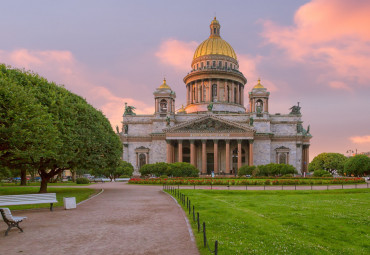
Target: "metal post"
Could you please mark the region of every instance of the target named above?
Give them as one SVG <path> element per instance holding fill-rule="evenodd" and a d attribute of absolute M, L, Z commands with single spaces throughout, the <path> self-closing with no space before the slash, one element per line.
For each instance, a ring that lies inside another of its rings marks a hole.
<path fill-rule="evenodd" d="M 246 186 L 246 190 L 248 190 L 247 185 Z"/>
<path fill-rule="evenodd" d="M 215 244 L 215 252 L 214 250 L 215 255 L 219 254 L 218 253 L 218 242 L 216 239 Z"/>
<path fill-rule="evenodd" d="M 355 188 L 357 189 L 357 184 L 355 184 Z"/>
<path fill-rule="evenodd" d="M 327 191 L 329 188 L 328 189 L 329 185 L 327 185 L 327 186 Z"/>
<path fill-rule="evenodd" d="M 281 188 L 283 191 L 283 184 Z"/>
<path fill-rule="evenodd" d="M 191 213 L 191 202 L 189 198 L 189 208 L 188 206 L 189 212 L 189 216 Z"/>
<path fill-rule="evenodd" d="M 211 191 L 212 189 L 212 182 L 211 184 Z"/>
<path fill-rule="evenodd" d="M 342 184 L 342 190 L 343 188 L 343 182 Z"/>
<path fill-rule="evenodd" d="M 194 191 L 195 189 L 195 183 L 194 185 Z"/>
<path fill-rule="evenodd" d="M 186 197 L 186 206 L 188 209 L 188 197 Z"/>
<path fill-rule="evenodd" d="M 311 183 L 311 191 L 313 189 L 313 185 Z"/>
<path fill-rule="evenodd" d="M 205 248 L 207 243 L 206 234 L 206 226 L 204 221 L 203 223 L 203 236 L 204 246 Z"/>
<path fill-rule="evenodd" d="M 264 191 L 265 189 L 265 184 L 264 186 Z"/>
<path fill-rule="evenodd" d="M 199 216 L 199 212 L 197 212 L 197 222 L 198 234 L 200 231 L 200 225 Z"/>
<path fill-rule="evenodd" d="M 296 183 L 295 185 L 295 191 L 296 189 Z"/>

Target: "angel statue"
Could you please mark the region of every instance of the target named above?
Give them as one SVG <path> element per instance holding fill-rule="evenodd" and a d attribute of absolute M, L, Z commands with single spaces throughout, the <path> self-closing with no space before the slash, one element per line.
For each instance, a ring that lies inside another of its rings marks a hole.
<path fill-rule="evenodd" d="M 129 115 L 136 115 L 134 112 L 134 111 L 136 108 L 132 106 L 127 106 L 127 104 L 125 101 L 125 107 L 124 116 Z"/>
<path fill-rule="evenodd" d="M 288 109 L 292 111 L 288 114 L 301 114 L 300 109 L 302 108 L 299 106 L 299 102 L 296 104 L 298 104 L 296 107 L 295 105 Z"/>

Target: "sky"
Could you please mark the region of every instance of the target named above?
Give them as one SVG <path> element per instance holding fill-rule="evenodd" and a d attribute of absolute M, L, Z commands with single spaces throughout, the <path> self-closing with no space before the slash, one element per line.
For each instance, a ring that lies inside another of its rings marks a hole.
<path fill-rule="evenodd" d="M 157 1 L 71 0 L 58 1 L 40 0 L 0 0 L 0 22 L 2 26 L 0 37 L 0 62 L 19 68 L 33 71 L 83 97 L 107 116 L 113 127 L 121 124 L 125 101 L 136 108 L 136 114 L 152 114 L 154 110 L 153 92 L 162 82 L 164 77 L 177 95 L 176 109 L 186 102 L 185 85 L 182 80 L 190 70 L 190 66 L 196 47 L 209 36 L 209 24 L 215 15 L 221 24 L 221 36 L 235 49 L 241 70 L 248 81 L 245 88 L 244 102 L 248 102 L 248 93 L 260 77 L 262 83 L 270 92 L 269 109 L 271 113 L 289 114 L 289 108 L 300 102 L 304 128 L 310 125 L 311 140 L 310 159 L 322 152 L 338 152 L 348 156 L 349 151 L 366 152 L 370 150 L 370 1 L 366 0 L 236 0 L 232 1 L 218 0 Z"/>

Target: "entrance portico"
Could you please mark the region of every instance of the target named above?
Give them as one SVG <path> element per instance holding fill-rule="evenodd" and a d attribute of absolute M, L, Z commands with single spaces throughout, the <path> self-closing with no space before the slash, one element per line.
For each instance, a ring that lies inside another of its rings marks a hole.
<path fill-rule="evenodd" d="M 178 162 L 184 162 L 184 150 L 190 149 L 190 157 L 189 162 L 200 170 L 201 174 L 211 174 L 212 170 L 216 174 L 236 174 L 237 170 L 243 165 L 253 165 L 253 150 L 254 128 L 229 122 L 211 115 L 166 129 L 167 153 L 167 163 Z M 170 156 L 175 152 L 174 157 Z"/>

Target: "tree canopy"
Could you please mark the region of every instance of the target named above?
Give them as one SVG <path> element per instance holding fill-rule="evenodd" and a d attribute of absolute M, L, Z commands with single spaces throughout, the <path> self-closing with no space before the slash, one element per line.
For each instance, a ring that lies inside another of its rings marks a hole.
<path fill-rule="evenodd" d="M 314 158 L 309 165 L 308 168 L 310 172 L 318 170 L 324 170 L 329 172 L 332 174 L 334 174 L 336 170 L 338 173 L 343 174 L 344 165 L 347 160 L 347 156 L 346 158 L 343 154 L 337 153 L 321 153 Z"/>
<path fill-rule="evenodd" d="M 134 169 L 131 163 L 125 161 L 121 161 L 116 165 L 112 165 L 103 169 L 93 169 L 91 172 L 92 174 L 96 176 L 100 176 L 102 175 L 111 179 L 112 180 L 117 178 L 121 176 L 121 175 L 132 176 Z"/>
<path fill-rule="evenodd" d="M 370 159 L 368 156 L 364 155 L 356 155 L 348 159 L 344 166 L 344 173 L 348 176 L 354 175 L 355 176 L 362 176 L 370 173 Z"/>
<path fill-rule="evenodd" d="M 34 73 L 10 68 L 1 63 L 0 68 L 0 151 L 1 165 L 15 169 L 27 164 L 37 170 L 42 179 L 40 192 L 46 192 L 48 180 L 66 169 L 74 169 L 78 168 L 91 169 L 106 168 L 110 166 L 119 164 L 122 153 L 122 145 L 119 138 L 114 132 L 109 122 L 102 112 L 95 109 L 82 98 Z"/>

